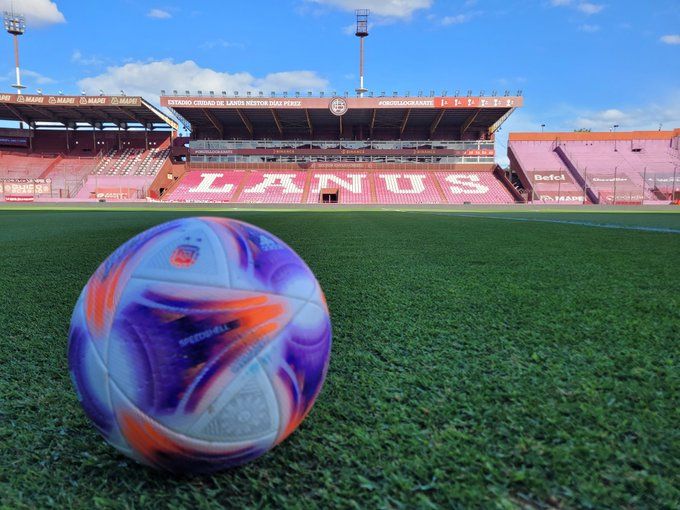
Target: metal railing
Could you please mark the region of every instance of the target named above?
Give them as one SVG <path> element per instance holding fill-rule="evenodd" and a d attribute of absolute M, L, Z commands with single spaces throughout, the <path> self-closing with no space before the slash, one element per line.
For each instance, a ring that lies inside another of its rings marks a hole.
<path fill-rule="evenodd" d="M 361 141 L 352 141 L 348 140 L 332 141 L 292 140 L 287 141 L 275 140 L 195 140 L 190 142 L 190 149 L 217 150 L 270 149 L 281 149 L 304 150 L 310 149 L 333 150 L 440 150 L 494 150 L 494 142 L 481 140 L 475 141 L 377 141 L 373 140 Z"/>

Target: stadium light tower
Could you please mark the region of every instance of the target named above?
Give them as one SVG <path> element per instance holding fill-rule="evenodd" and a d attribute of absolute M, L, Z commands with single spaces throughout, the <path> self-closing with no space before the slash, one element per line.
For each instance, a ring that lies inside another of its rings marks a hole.
<path fill-rule="evenodd" d="M 364 85 L 364 39 L 369 35 L 368 28 L 368 18 L 370 14 L 370 10 L 366 9 L 357 9 L 356 11 L 357 25 L 356 36 L 360 38 L 360 65 L 359 69 L 360 83 L 359 88 L 356 89 L 356 92 L 359 97 L 363 97 L 367 90 Z"/>
<path fill-rule="evenodd" d="M 17 93 L 21 95 L 22 89 L 27 88 L 21 84 L 19 57 L 19 50 L 18 37 L 24 34 L 26 27 L 24 15 L 19 15 L 12 12 L 4 11 L 4 26 L 6 31 L 13 36 L 14 40 L 15 70 L 16 68 L 16 84 L 12 85 L 13 88 L 17 89 Z"/>

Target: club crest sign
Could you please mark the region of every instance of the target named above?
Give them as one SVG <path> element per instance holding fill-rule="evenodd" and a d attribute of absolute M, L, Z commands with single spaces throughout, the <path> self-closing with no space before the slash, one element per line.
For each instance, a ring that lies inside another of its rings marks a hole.
<path fill-rule="evenodd" d="M 330 101 L 329 108 L 332 114 L 339 117 L 345 115 L 349 108 L 347 101 L 341 97 L 335 97 Z"/>

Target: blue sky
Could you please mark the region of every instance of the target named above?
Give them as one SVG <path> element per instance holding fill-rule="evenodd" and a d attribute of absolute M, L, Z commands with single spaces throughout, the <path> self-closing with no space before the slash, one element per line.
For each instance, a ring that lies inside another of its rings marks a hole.
<path fill-rule="evenodd" d="M 539 130 L 544 123 L 547 130 L 570 130 L 583 127 L 606 131 L 614 123 L 622 129 L 651 129 L 680 127 L 680 11 L 677 0 L 486 0 L 303 0 L 197 1 L 193 2 L 130 0 L 14 0 L 14 7 L 28 16 L 28 30 L 21 40 L 22 65 L 28 92 L 97 92 L 140 94 L 155 102 L 160 90 L 251 90 L 352 91 L 357 85 L 358 42 L 352 34 L 353 9 L 366 6 L 373 11 L 371 33 L 367 41 L 366 85 L 375 92 L 483 91 L 524 91 L 526 107 L 515 114 L 502 130 Z M 0 38 L 4 63 L 3 90 L 9 90 L 13 77 L 12 47 L 9 35 Z M 8 8 L 11 0 L 0 0 L 0 7 Z"/>

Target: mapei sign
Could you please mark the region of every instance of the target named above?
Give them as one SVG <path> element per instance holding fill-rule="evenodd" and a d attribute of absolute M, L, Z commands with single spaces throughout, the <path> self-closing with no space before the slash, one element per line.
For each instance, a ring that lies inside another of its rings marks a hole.
<path fill-rule="evenodd" d="M 15 104 L 20 105 L 24 104 L 31 105 L 60 106 L 70 106 L 74 107 L 93 106 L 141 106 L 141 97 L 117 96 L 72 96 L 52 95 L 0 94 L 0 104 Z"/>

